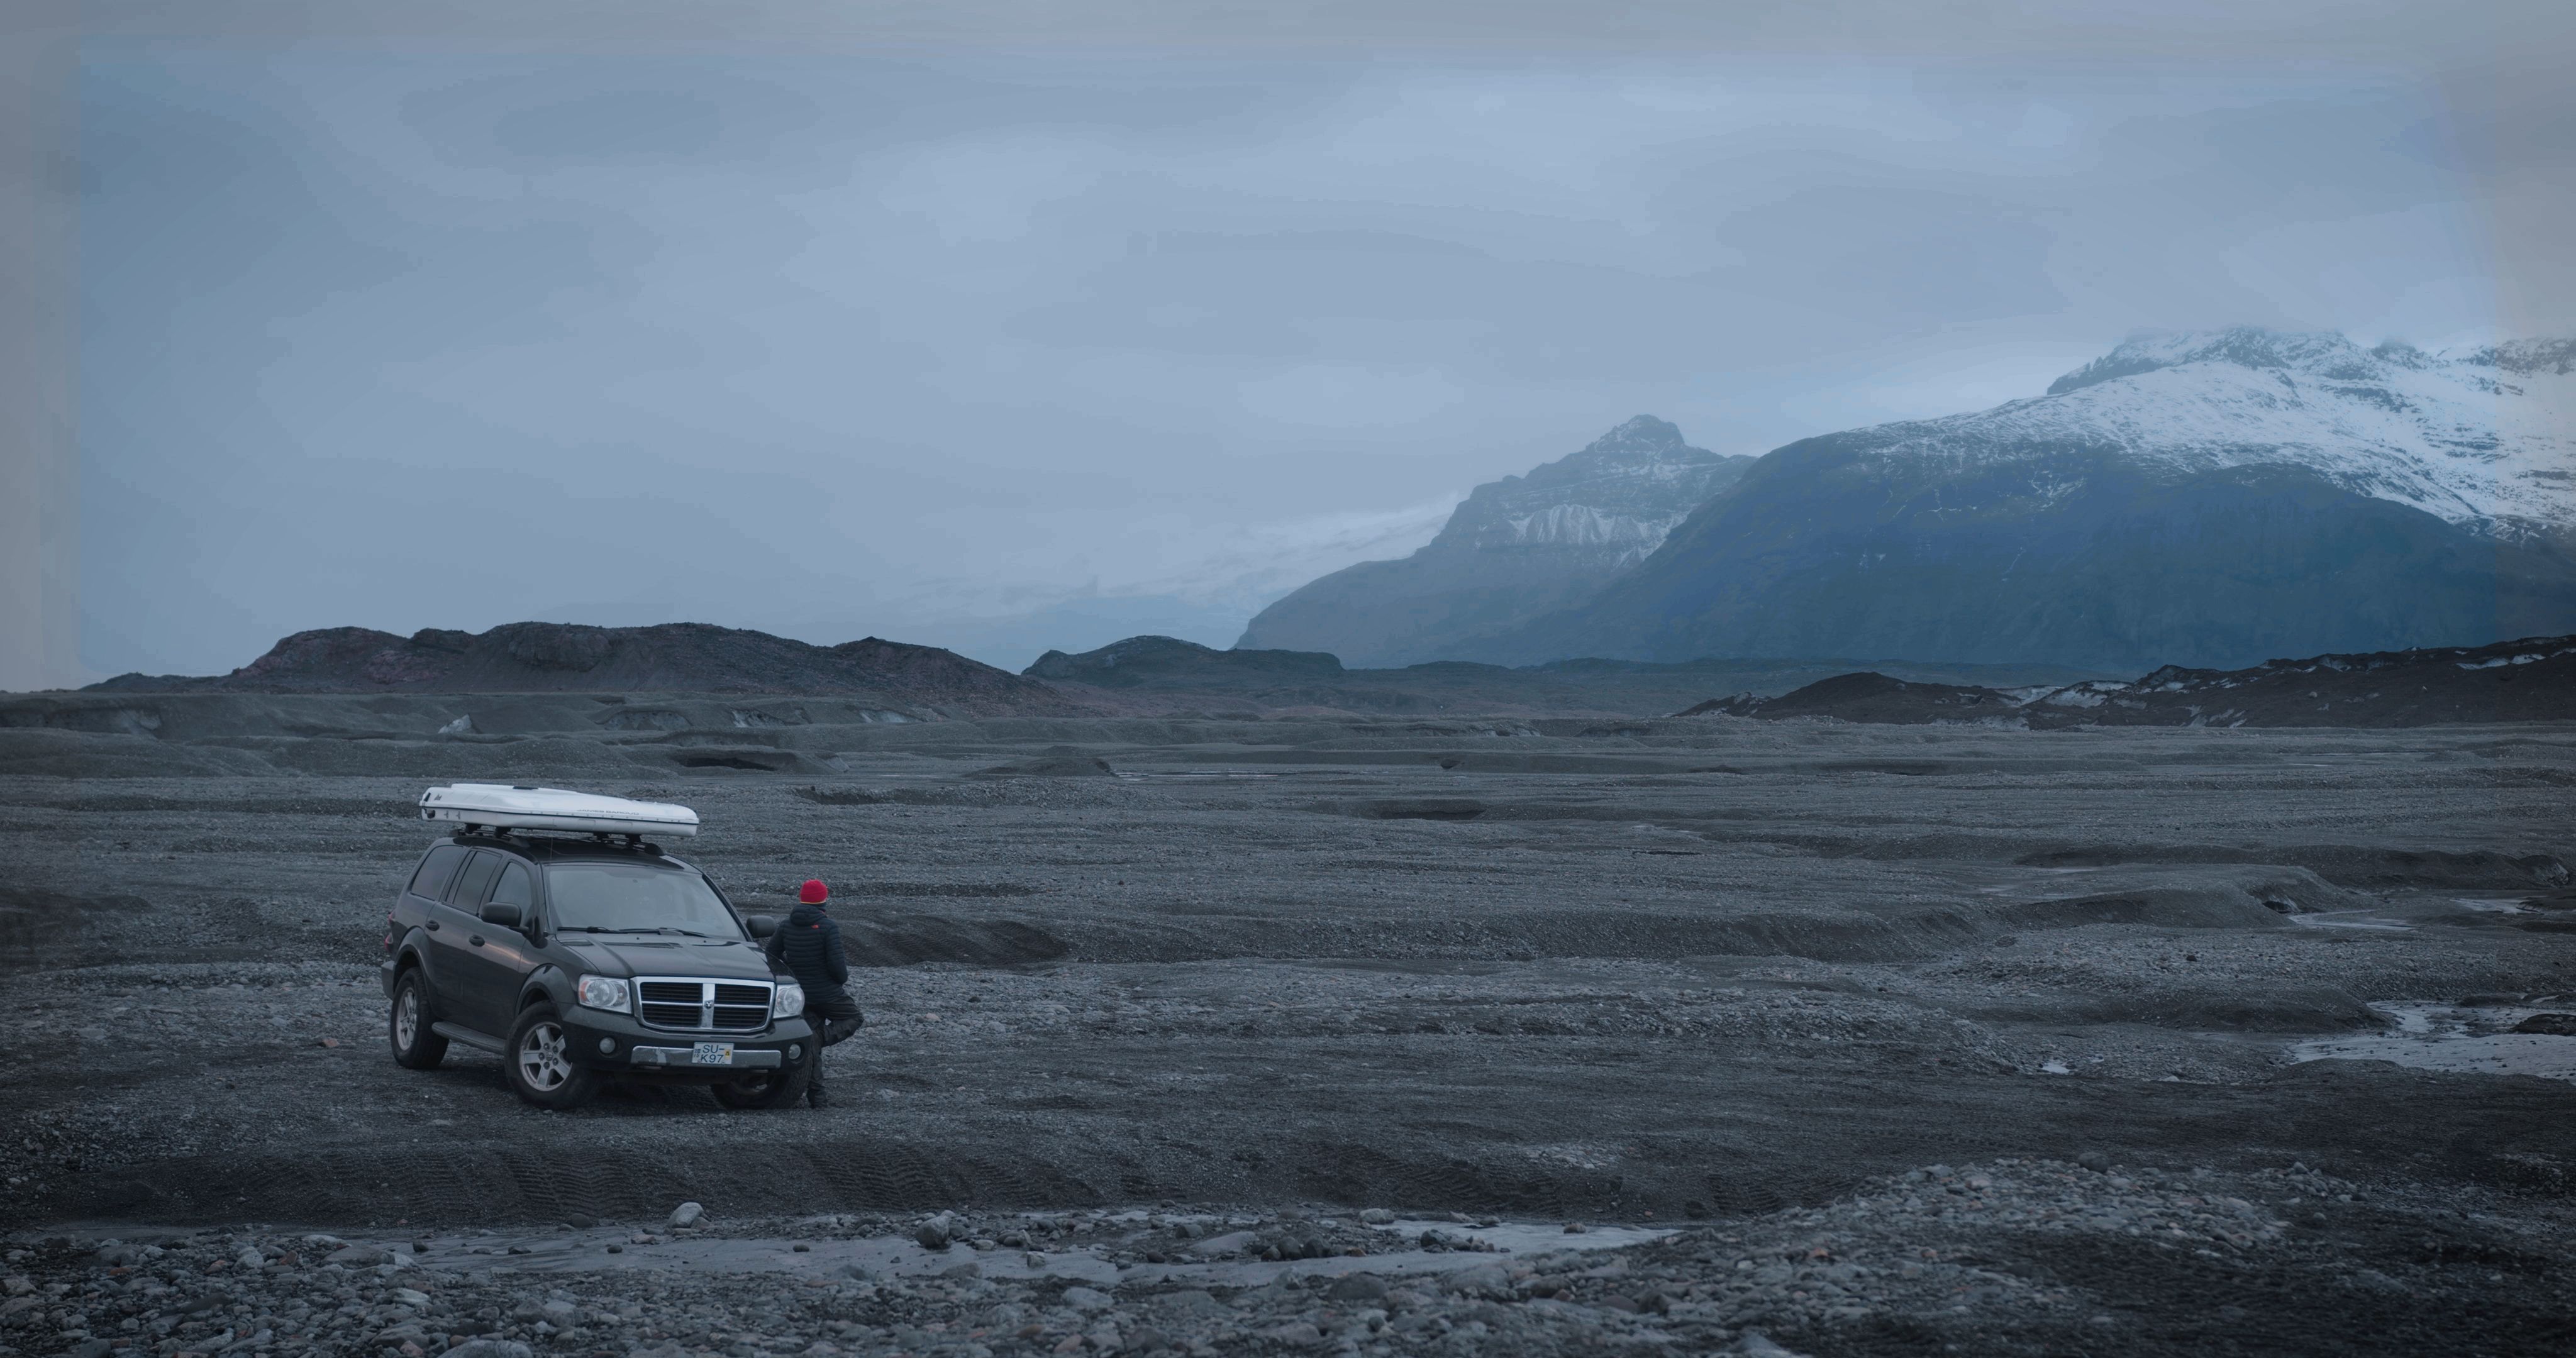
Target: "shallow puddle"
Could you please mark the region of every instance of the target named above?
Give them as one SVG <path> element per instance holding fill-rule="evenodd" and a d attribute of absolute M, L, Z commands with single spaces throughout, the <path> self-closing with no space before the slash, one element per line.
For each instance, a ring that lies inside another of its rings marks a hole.
<path fill-rule="evenodd" d="M 2511 915 L 2527 915 L 2539 912 L 2522 897 L 2500 898 L 2452 898 L 2454 904 L 2476 913 Z"/>
<path fill-rule="evenodd" d="M 2360 930 L 2387 932 L 2413 932 L 2413 926 L 2402 921 L 2373 915 L 2363 910 L 2344 910 L 2296 914 L 2288 917 L 2290 923 L 2297 927 Z"/>
<path fill-rule="evenodd" d="M 2547 1010 L 2529 1007 L 2494 1006 L 2466 1007 L 2425 1002 L 2371 1004 L 2371 1008 L 2389 1019 L 2395 1030 L 2366 1036 L 2335 1037 L 2294 1044 L 2287 1053 L 2292 1062 L 2338 1059 L 2384 1061 L 2415 1068 L 2451 1072 L 2521 1075 L 2576 1082 L 2576 1037 L 2514 1033 L 2508 1030 L 2535 1013 L 2564 1011 L 2576 1005 Z"/>

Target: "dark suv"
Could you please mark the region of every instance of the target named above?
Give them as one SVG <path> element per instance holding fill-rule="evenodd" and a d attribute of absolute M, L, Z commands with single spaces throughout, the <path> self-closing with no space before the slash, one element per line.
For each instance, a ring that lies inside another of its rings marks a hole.
<path fill-rule="evenodd" d="M 769 916 L 742 916 L 701 872 L 647 843 L 518 833 L 454 834 L 430 846 L 388 916 L 381 976 L 390 1001 L 389 1038 L 395 1060 L 415 1070 L 437 1066 L 453 1041 L 497 1054 L 512 1087 L 528 1102 L 557 1110 L 577 1106 L 610 1077 L 704 1084 L 729 1108 L 783 1107 L 801 1097 L 815 1033 L 801 1016 L 805 997 L 794 980 L 773 975 L 760 941 L 776 929 Z"/>

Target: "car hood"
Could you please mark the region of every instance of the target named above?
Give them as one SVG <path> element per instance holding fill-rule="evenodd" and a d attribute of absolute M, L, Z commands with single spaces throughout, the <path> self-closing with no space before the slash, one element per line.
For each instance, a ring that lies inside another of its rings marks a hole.
<path fill-rule="evenodd" d="M 767 958 L 757 943 L 705 941 L 668 937 L 650 939 L 608 938 L 603 936 L 567 935 L 560 939 L 588 971 L 610 976 L 679 976 L 718 979 L 767 980 L 773 975 Z"/>

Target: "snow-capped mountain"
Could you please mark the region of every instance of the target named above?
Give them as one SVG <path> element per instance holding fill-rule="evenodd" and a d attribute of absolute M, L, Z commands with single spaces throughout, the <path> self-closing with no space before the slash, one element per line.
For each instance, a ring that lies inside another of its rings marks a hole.
<path fill-rule="evenodd" d="M 1477 486 L 1433 541 L 1403 560 L 1364 563 L 1317 579 L 1271 605 L 1251 621 L 1237 648 L 1330 652 L 1355 667 L 1400 665 L 1442 658 L 1463 639 L 1514 625 L 1579 600 L 1651 555 L 1682 520 L 1754 461 L 1689 446 L 1672 423 L 1639 415 L 1583 449 L 1528 473 Z"/>
<path fill-rule="evenodd" d="M 2011 459 L 2034 445 L 2087 446 L 2184 473 L 2258 464 L 2304 465 L 2345 489 L 2421 509 L 2453 523 L 2505 534 L 2576 533 L 2576 341 L 2526 341 L 2437 356 L 2394 342 L 2365 350 L 2340 334 L 2284 334 L 2241 327 L 2218 332 L 2140 336 L 2052 384 L 2046 395 L 1977 413 L 1882 426 L 1872 432 L 1886 456 Z"/>
<path fill-rule="evenodd" d="M 1616 572 L 1649 556 L 1686 515 L 1753 461 L 1749 456 L 1723 456 L 1685 444 L 1676 425 L 1642 414 L 1610 431 L 1582 450 L 1520 476 L 1477 486 L 1426 551 L 1433 549 L 1546 557 L 1579 571 Z"/>
<path fill-rule="evenodd" d="M 2234 667 L 2281 655 L 2467 644 L 2576 630 L 2576 342 L 2528 341 L 2439 356 L 2392 344 L 2366 350 L 2341 337 L 2241 330 L 2135 338 L 2034 396 L 1978 413 L 1884 425 L 1801 441 L 1768 454 L 1672 532 L 1662 548 L 1574 607 L 1447 647 L 1447 657 L 1525 663 L 1579 655 L 1666 660 L 1703 657 L 1898 656 L 1921 660 L 2051 662 L 2113 669 L 2166 663 Z"/>

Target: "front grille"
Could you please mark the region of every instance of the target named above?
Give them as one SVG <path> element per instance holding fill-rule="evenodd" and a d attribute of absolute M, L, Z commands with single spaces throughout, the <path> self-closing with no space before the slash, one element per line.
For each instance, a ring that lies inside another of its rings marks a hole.
<path fill-rule="evenodd" d="M 766 1024 L 772 1003 L 771 988 L 768 984 L 718 983 L 714 986 L 715 1026 L 721 1029 L 758 1028 Z"/>
<path fill-rule="evenodd" d="M 765 1027 L 768 1023 L 773 991 L 772 983 L 680 978 L 640 978 L 637 982 L 639 1017 L 647 1027 L 687 1032 L 751 1032 Z"/>

